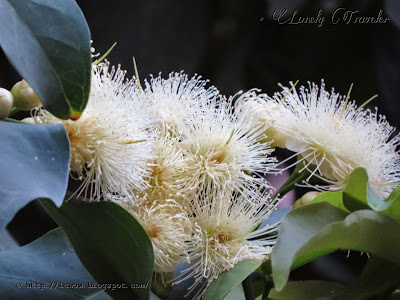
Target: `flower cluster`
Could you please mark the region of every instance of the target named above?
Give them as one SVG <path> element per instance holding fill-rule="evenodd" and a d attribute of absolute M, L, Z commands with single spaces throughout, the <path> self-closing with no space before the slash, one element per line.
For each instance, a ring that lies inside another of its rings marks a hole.
<path fill-rule="evenodd" d="M 263 230 L 252 232 L 276 208 L 277 200 L 272 200 L 267 191 L 271 189 L 263 176 L 275 165 L 275 159 L 269 156 L 272 151 L 268 143 L 264 143 L 267 124 L 256 124 L 252 117 L 247 114 L 238 114 L 234 111 L 233 98 L 228 99 L 221 95 L 215 87 L 206 88 L 207 82 L 196 76 L 189 79 L 184 73 L 172 73 L 165 79 L 160 76 L 145 82 L 145 88 L 141 95 L 144 102 L 149 104 L 151 113 L 156 120 L 154 124 L 157 134 L 155 152 L 155 159 L 151 161 L 152 171 L 147 181 L 149 187 L 144 191 L 137 191 L 135 201 L 128 201 L 124 196 L 121 202 L 142 224 L 152 241 L 155 255 L 155 272 L 170 272 L 181 262 L 187 262 L 191 265 L 176 279 L 177 283 L 187 278 L 194 278 L 195 282 L 188 291 L 192 297 L 200 296 L 208 284 L 222 272 L 231 269 L 238 261 L 256 257 L 264 260 L 272 250 L 271 246 L 276 236 L 275 225 L 263 227 Z M 267 236 L 264 232 L 275 231 Z"/>
<path fill-rule="evenodd" d="M 267 225 L 263 223 L 278 204 L 278 198 L 271 195 L 273 189 L 265 179 L 265 174 L 283 171 L 282 164 L 290 161 L 286 169 L 297 165 L 299 172 L 307 172 L 306 186 L 320 190 L 343 190 L 351 173 L 357 166 L 367 169 L 371 186 L 381 195 L 387 196 L 399 182 L 400 174 L 399 136 L 393 136 L 394 130 L 385 119 L 375 111 L 363 108 L 334 92 L 326 92 L 323 81 L 320 88 L 314 84 L 296 90 L 294 85 L 271 97 L 253 90 L 227 98 L 214 87 L 207 87 L 208 82 L 197 75 L 191 78 L 183 73 L 171 73 L 166 79 L 160 75 L 145 82 L 143 90 L 136 78 L 126 80 L 124 71 L 105 62 L 93 67 L 91 91 L 87 107 L 79 120 L 59 120 L 41 107 L 33 110 L 35 123 L 63 123 L 71 144 L 71 177 L 81 183 L 75 194 L 89 201 L 111 200 L 121 205 L 139 221 L 151 240 L 155 258 L 154 271 L 161 274 L 172 272 L 179 263 L 187 262 L 189 266 L 175 280 L 176 284 L 189 278 L 195 281 L 187 291 L 193 298 L 201 297 L 207 285 L 221 273 L 230 269 L 238 262 L 247 259 L 266 259 L 271 252 L 276 238 L 278 224 Z M 287 148 L 294 153 L 280 164 L 271 155 L 275 147 Z M 319 180 L 318 184 L 311 185 L 310 178 Z"/>
<path fill-rule="evenodd" d="M 333 89 L 330 94 L 325 88 L 323 80 L 320 88 L 315 84 L 309 84 L 309 89 L 301 86 L 298 93 L 293 84 L 291 88 L 283 87 L 282 93 L 276 93 L 272 98 L 265 95 L 259 95 L 245 98 L 238 104 L 239 110 L 250 109 L 254 118 L 260 122 L 269 124 L 268 133 L 269 138 L 274 140 L 274 145 L 287 149 L 295 153 L 286 160 L 297 157 L 295 164 L 301 163 L 310 174 L 305 183 L 318 190 L 342 190 L 346 185 L 353 170 L 359 167 L 365 168 L 369 177 L 369 183 L 380 196 L 387 197 L 394 188 L 400 184 L 400 155 L 398 150 L 399 136 L 394 134 L 395 129 L 389 125 L 385 117 L 377 113 L 377 108 L 373 111 L 356 105 L 355 101 L 349 101 L 349 95 L 345 97 L 338 94 Z M 307 181 L 313 177 L 324 183 L 311 186 Z"/>
<path fill-rule="evenodd" d="M 134 198 L 134 190 L 141 191 L 148 187 L 146 179 L 151 175 L 152 161 L 155 157 L 154 150 L 156 143 L 156 132 L 152 127 L 155 120 L 149 112 L 149 110 L 141 100 L 135 80 L 125 81 L 125 71 L 111 67 L 107 62 L 93 67 L 90 97 L 86 108 L 81 117 L 76 121 L 58 119 L 44 109 L 34 110 L 34 119 L 36 123 L 41 124 L 63 123 L 69 136 L 71 151 L 71 160 L 70 165 L 72 177 L 82 182 L 78 191 L 78 196 L 82 194 L 91 201 L 105 199 L 111 199 L 117 195 L 130 199 Z"/>
<path fill-rule="evenodd" d="M 197 75 L 190 79 L 184 73 L 171 73 L 168 78 L 157 77 L 145 82 L 143 90 L 135 79 L 125 81 L 125 71 L 113 68 L 106 62 L 93 67 L 91 92 L 87 107 L 79 120 L 59 120 L 41 107 L 33 112 L 35 123 L 64 123 L 71 145 L 71 176 L 82 183 L 75 193 L 90 201 L 112 200 L 121 205 L 139 221 L 152 241 L 155 258 L 155 272 L 162 273 L 172 272 L 179 263 L 188 262 L 190 266 L 176 281 L 190 277 L 195 279 L 195 283 L 188 292 L 200 296 L 208 284 L 222 272 L 230 269 L 239 261 L 251 258 L 265 259 L 271 253 L 276 234 L 276 224 L 255 230 L 276 207 L 278 200 L 270 196 L 271 188 L 264 177 L 275 165 L 275 158 L 271 157 L 272 150 L 265 134 L 269 124 L 260 124 L 251 115 L 251 111 L 237 113 L 234 109 L 233 97 L 227 98 L 221 95 L 215 87 L 206 87 L 208 82 Z"/>

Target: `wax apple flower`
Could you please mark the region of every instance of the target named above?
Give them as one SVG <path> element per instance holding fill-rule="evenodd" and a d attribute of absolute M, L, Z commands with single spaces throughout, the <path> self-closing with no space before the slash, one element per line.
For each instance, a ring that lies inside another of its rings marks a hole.
<path fill-rule="evenodd" d="M 267 184 L 262 175 L 268 172 L 275 160 L 270 155 L 272 151 L 269 147 L 269 143 L 260 143 L 266 137 L 263 133 L 267 126 L 263 124 L 258 125 L 245 114 L 237 115 L 232 106 L 232 99 L 209 100 L 194 109 L 189 110 L 186 118 L 179 126 L 182 140 L 181 145 L 187 160 L 189 170 L 187 179 L 188 185 L 193 188 L 208 189 L 212 188 L 219 189 L 231 188 L 239 192 L 253 186 Z"/>
<path fill-rule="evenodd" d="M 265 94 L 257 94 L 258 90 L 254 89 L 242 94 L 237 94 L 237 100 L 235 104 L 235 109 L 238 114 L 242 114 L 253 119 L 257 126 L 261 124 L 266 124 L 267 126 L 264 132 L 266 138 L 261 142 L 272 142 L 270 147 L 275 147 L 286 148 L 286 141 L 289 136 L 280 130 L 280 128 L 285 121 L 285 116 L 286 110 L 279 104 L 273 101 L 268 101 L 269 97 Z"/>
<path fill-rule="evenodd" d="M 163 124 L 163 129 L 158 132 L 158 137 L 156 143 L 155 152 L 156 156 L 152 162 L 151 174 L 148 180 L 148 187 L 141 196 L 147 203 L 151 203 L 155 201 L 162 201 L 162 199 L 174 199 L 178 200 L 184 193 L 185 181 L 184 182 L 185 174 L 188 172 L 185 157 L 183 156 L 183 152 L 179 146 L 179 137 L 172 136 L 170 128 L 173 125 L 167 125 Z"/>
<path fill-rule="evenodd" d="M 323 81 L 320 90 L 316 84 L 310 84 L 309 90 L 303 87 L 300 88 L 299 93 L 294 89 L 284 88 L 281 94 L 275 96 L 273 100 L 287 111 L 285 115 L 285 123 L 279 129 L 290 137 L 286 140 L 286 147 L 300 156 L 305 168 L 311 169 L 312 174 L 325 180 L 329 185 L 319 188 L 335 190 L 343 189 L 347 182 L 352 171 L 359 166 L 366 169 L 370 179 L 370 183 L 380 195 L 387 196 L 399 182 L 400 176 L 400 156 L 397 149 L 399 142 L 399 135 L 393 136 L 394 130 L 382 115 L 378 115 L 377 111 L 365 110 L 362 107 L 358 108 L 354 102 L 347 102 L 348 98 L 341 96 L 333 91 L 329 93 L 325 89 Z"/>
<path fill-rule="evenodd" d="M 186 242 L 191 241 L 191 223 L 186 214 L 178 204 L 172 200 L 160 202 L 155 202 L 149 206 L 140 204 L 129 206 L 126 202 L 123 206 L 141 223 L 151 240 L 153 245 L 155 260 L 155 271 L 160 273 L 167 272 L 172 272 L 179 262 L 188 261 L 187 247 Z"/>
<path fill-rule="evenodd" d="M 157 77 L 145 82 L 145 96 L 147 101 L 150 102 L 153 113 L 159 117 L 162 123 L 175 126 L 185 117 L 187 110 L 194 106 L 197 107 L 201 101 L 205 101 L 218 97 L 219 91 L 214 87 L 206 88 L 208 81 L 201 79 L 201 76 L 195 76 L 189 79 L 187 75 L 182 72 L 178 73 L 170 73 L 167 79 L 162 78 L 161 75 Z"/>
<path fill-rule="evenodd" d="M 197 201 L 193 201 L 190 212 L 194 217 L 192 221 L 196 224 L 197 230 L 196 239 L 189 250 L 191 265 L 177 280 L 184 280 L 190 277 L 194 278 L 195 282 L 190 291 L 197 289 L 199 285 L 203 285 L 196 296 L 200 296 L 206 286 L 222 272 L 230 269 L 237 263 L 246 259 L 265 259 L 271 252 L 276 239 L 276 224 L 256 229 L 270 214 L 275 208 L 278 200 L 271 200 L 267 194 L 256 189 L 240 195 L 229 192 L 202 193 Z"/>
<path fill-rule="evenodd" d="M 70 139 L 71 153 L 71 175 L 82 182 L 78 195 L 82 193 L 91 200 L 111 197 L 116 194 L 129 198 L 133 197 L 133 191 L 142 191 L 148 186 L 147 179 L 151 174 L 151 162 L 154 158 L 155 133 L 152 127 L 152 120 L 147 113 L 146 107 L 142 107 L 136 84 L 133 80 L 125 81 L 125 72 L 119 68 L 110 68 L 108 61 L 93 68 L 91 90 L 88 104 L 81 117 L 76 121 L 58 119 L 45 110 L 41 109 L 36 113 L 35 119 L 37 123 L 60 123 L 64 124 Z"/>

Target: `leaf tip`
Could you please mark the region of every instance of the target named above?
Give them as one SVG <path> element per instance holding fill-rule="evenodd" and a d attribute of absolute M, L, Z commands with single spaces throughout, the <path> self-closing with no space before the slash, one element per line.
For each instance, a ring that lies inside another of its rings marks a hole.
<path fill-rule="evenodd" d="M 82 113 L 80 112 L 73 111 L 70 116 L 70 119 L 75 121 L 79 119 Z"/>

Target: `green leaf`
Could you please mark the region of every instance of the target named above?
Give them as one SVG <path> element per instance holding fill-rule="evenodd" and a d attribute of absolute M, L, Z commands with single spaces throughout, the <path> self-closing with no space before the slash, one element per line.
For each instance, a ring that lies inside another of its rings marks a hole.
<path fill-rule="evenodd" d="M 372 209 L 379 211 L 399 221 L 400 221 L 400 188 L 396 188 L 389 196 L 386 200 L 379 197 L 369 185 L 367 191 L 367 198 L 368 202 Z"/>
<path fill-rule="evenodd" d="M 245 260 L 238 263 L 231 269 L 227 271 L 222 273 L 215 279 L 212 282 L 206 291 L 204 295 L 203 300 L 220 300 L 225 298 L 232 289 L 238 285 L 245 279 L 254 271 L 261 265 L 262 261 L 252 259 L 254 260 Z"/>
<path fill-rule="evenodd" d="M 357 168 L 351 173 L 349 181 L 345 188 L 343 192 L 343 203 L 348 210 L 352 212 L 357 210 L 366 209 L 370 209 L 367 199 L 367 195 L 368 177 L 366 170 L 362 168 Z"/>
<path fill-rule="evenodd" d="M 343 192 L 341 191 L 331 192 L 327 191 L 329 192 L 325 192 L 317 196 L 312 202 L 313 203 L 327 202 L 334 206 L 342 209 L 346 211 L 348 211 L 344 205 L 343 202 Z"/>
<path fill-rule="evenodd" d="M 372 209 L 380 212 L 400 221 L 400 188 L 395 189 L 386 200 L 377 195 L 368 183 L 368 177 L 364 168 L 356 168 L 351 175 L 349 182 L 343 192 L 343 203 L 349 210 L 354 211 L 361 209 Z"/>
<path fill-rule="evenodd" d="M 392 192 L 393 195 L 396 191 L 396 196 L 392 197 L 394 198 L 389 197 L 386 201 L 390 199 L 390 206 L 386 209 L 381 212 L 397 220 L 398 221 L 400 221 L 400 194 L 400 190 L 397 190 L 396 188 L 396 190 Z"/>
<path fill-rule="evenodd" d="M 153 270 L 154 256 L 151 241 L 146 232 L 133 216 L 117 204 L 110 202 L 78 203 L 68 202 L 57 208 L 50 200 L 40 200 L 52 217 L 64 230 L 83 264 L 99 284 L 113 283 L 118 284 L 126 284 L 129 288 L 124 289 L 106 290 L 107 293 L 115 299 L 149 299 L 150 287 Z M 132 284 L 143 284 L 146 288 L 130 288 Z"/>
<path fill-rule="evenodd" d="M 390 206 L 391 203 L 386 202 L 378 195 L 375 192 L 368 184 L 367 186 L 367 194 L 366 192 L 367 197 L 367 201 L 369 205 L 373 210 L 378 211 L 382 211 L 386 209 Z"/>
<path fill-rule="evenodd" d="M 339 290 L 332 294 L 332 299 L 352 299 L 356 300 L 369 299 L 375 296 L 382 295 L 395 290 L 400 283 L 400 268 L 399 266 L 378 258 L 374 257 L 369 259 L 360 277 L 349 285 Z"/>
<path fill-rule="evenodd" d="M 86 270 L 76 255 L 65 234 L 59 227 L 31 243 L 25 246 L 0 252 L 0 289 L 3 296 L 7 295 L 7 299 L 111 299 L 108 295 L 99 288 L 89 288 L 88 283 L 97 284 Z M 76 288 L 71 287 L 63 287 L 62 284 L 75 284 Z"/>
<path fill-rule="evenodd" d="M 1 142 L 0 153 L 0 228 L 3 228 L 14 216 L 18 210 L 33 200 L 39 198 L 45 198 L 52 199 L 57 205 L 61 205 L 66 191 L 69 173 L 69 163 L 70 155 L 68 138 L 65 129 L 63 125 L 32 125 L 6 122 L 0 121 L 0 138 Z"/>
<path fill-rule="evenodd" d="M 300 266 L 319 257 L 340 249 L 349 249 L 369 253 L 400 265 L 400 240 L 398 236 L 400 229 L 400 223 L 389 217 L 371 210 L 360 210 L 349 215 L 344 211 L 325 202 L 320 202 L 296 209 L 288 214 L 281 223 L 279 235 L 272 254 L 272 275 L 274 279 L 276 290 L 281 290 L 287 282 L 290 270 Z"/>
<path fill-rule="evenodd" d="M 287 281 L 291 269 L 297 267 L 310 261 L 319 256 L 302 256 L 300 250 L 305 245 L 325 227 L 334 222 L 341 221 L 348 215 L 346 212 L 325 202 L 312 204 L 293 210 L 286 215 L 280 225 L 278 238 L 276 242 L 271 256 L 272 274 L 277 290 L 281 290 Z"/>
<path fill-rule="evenodd" d="M 314 280 L 310 280 L 308 281 L 297 281 L 288 283 L 281 291 L 277 291 L 276 289 L 272 289 L 269 294 L 268 298 L 275 300 L 301 300 L 318 299 L 322 297 L 330 296 L 334 292 L 340 289 L 342 285 L 338 283 Z M 341 298 L 344 299 L 351 299 L 349 298 Z"/>
<path fill-rule="evenodd" d="M 11 235 L 6 228 L 4 228 L 0 230 L 0 251 L 6 250 L 19 247 L 19 245 L 17 242 Z"/>
<path fill-rule="evenodd" d="M 80 9 L 74 0 L 55 1 L 51 0 L 0 0 L 0 44 L 9 60 L 20 74 L 32 87 L 38 95 L 44 107 L 57 117 L 64 119 L 78 119 L 85 107 L 89 96 L 91 71 L 90 32 L 85 19 Z"/>
<path fill-rule="evenodd" d="M 246 300 L 242 285 L 237 285 L 226 295 L 225 300 Z"/>

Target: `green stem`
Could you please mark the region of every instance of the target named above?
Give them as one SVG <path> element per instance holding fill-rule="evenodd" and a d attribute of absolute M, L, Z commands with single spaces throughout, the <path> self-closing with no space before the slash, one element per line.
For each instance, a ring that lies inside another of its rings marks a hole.
<path fill-rule="evenodd" d="M 9 117 L 10 117 L 19 112 L 21 110 L 15 107 L 13 107 L 10 112 Z"/>
<path fill-rule="evenodd" d="M 271 289 L 273 288 L 273 282 L 272 277 L 269 276 L 264 278 L 264 289 L 262 299 L 265 300 L 269 299 L 268 297 Z"/>
<path fill-rule="evenodd" d="M 298 172 L 304 167 L 302 164 L 298 163 L 296 166 L 295 170 L 293 172 L 287 180 L 279 189 L 275 194 L 273 198 L 275 198 L 279 196 L 282 197 L 288 193 L 290 191 L 295 188 L 296 185 L 304 180 L 310 175 L 309 171 L 305 170 L 301 171 L 303 172 Z"/>
<path fill-rule="evenodd" d="M 250 281 L 249 277 L 247 277 L 242 283 L 243 288 L 246 300 L 254 300 L 255 298 L 255 296 L 253 288 Z"/>
<path fill-rule="evenodd" d="M 15 119 L 9 118 L 5 118 L 1 120 L 3 121 L 15 123 L 23 123 L 20 121 Z"/>

